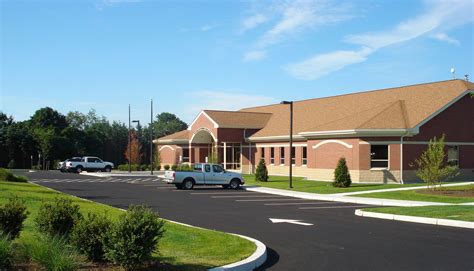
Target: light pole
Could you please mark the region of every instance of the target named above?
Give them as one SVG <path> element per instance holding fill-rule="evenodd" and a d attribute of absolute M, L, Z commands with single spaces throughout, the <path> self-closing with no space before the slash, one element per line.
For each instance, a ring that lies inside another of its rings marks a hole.
<path fill-rule="evenodd" d="M 151 107 L 150 124 L 149 128 L 150 127 L 150 163 L 151 175 L 153 175 L 153 139 L 153 99 L 151 99 Z"/>
<path fill-rule="evenodd" d="M 129 117 L 128 134 L 128 145 L 129 151 L 128 168 L 128 172 L 131 173 L 131 118 L 130 107 L 130 103 L 129 106 Z"/>
<path fill-rule="evenodd" d="M 282 101 L 281 104 L 285 104 L 290 105 L 290 122 L 289 143 L 290 152 L 289 167 L 289 187 L 292 188 L 293 188 L 292 176 L 292 168 L 293 148 L 293 101 Z"/>

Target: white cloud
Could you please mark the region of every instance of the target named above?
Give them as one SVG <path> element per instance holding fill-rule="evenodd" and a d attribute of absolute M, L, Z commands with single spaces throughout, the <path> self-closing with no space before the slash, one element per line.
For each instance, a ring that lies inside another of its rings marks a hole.
<path fill-rule="evenodd" d="M 437 34 L 432 34 L 430 37 L 437 40 L 445 42 L 458 46 L 460 45 L 460 42 L 458 40 L 451 37 L 444 33 L 435 33 Z"/>
<path fill-rule="evenodd" d="M 336 51 L 324 54 L 316 55 L 297 63 L 290 64 L 283 68 L 289 73 L 289 74 L 298 79 L 309 80 L 313 80 L 333 72 L 341 69 L 345 66 L 365 61 L 367 57 L 373 50 L 369 48 L 364 48 L 358 51 Z"/>
<path fill-rule="evenodd" d="M 262 23 L 270 20 L 270 18 L 279 18 L 273 24 L 255 43 L 252 50 L 262 50 L 268 47 L 284 41 L 290 38 L 297 33 L 320 26 L 340 22 L 352 18 L 351 10 L 351 6 L 347 4 L 337 4 L 332 0 L 299 0 L 295 1 L 278 1 L 263 10 L 256 13 L 253 17 L 249 17 L 244 20 L 244 30 L 246 21 L 248 29 L 255 27 Z"/>
<path fill-rule="evenodd" d="M 259 13 L 258 13 L 244 19 L 242 22 L 242 28 L 241 32 L 245 32 L 246 31 L 254 28 L 268 21 L 269 18 L 263 14 Z"/>
<path fill-rule="evenodd" d="M 253 50 L 255 51 L 250 51 L 245 54 L 243 58 L 243 61 L 246 62 L 260 60 L 266 57 L 266 52 L 262 50 Z"/>
<path fill-rule="evenodd" d="M 344 41 L 362 46 L 360 50 L 346 51 L 337 51 L 316 55 L 296 63 L 288 65 L 284 68 L 293 76 L 298 79 L 313 80 L 330 73 L 341 69 L 348 65 L 362 62 L 366 60 L 370 54 L 382 48 L 399 43 L 408 41 L 434 32 L 441 29 L 448 30 L 460 25 L 473 21 L 471 11 L 474 3 L 470 0 L 456 0 L 448 1 L 442 0 L 440 1 L 428 1 L 429 9 L 423 14 L 412 19 L 400 23 L 391 30 L 374 33 L 367 33 L 347 36 Z M 456 40 L 450 38 L 446 35 L 442 35 L 437 38 L 450 42 L 456 42 Z"/>
<path fill-rule="evenodd" d="M 188 93 L 187 92 L 186 97 L 191 97 L 190 103 L 186 107 L 186 114 L 193 116 L 197 115 L 200 111 L 205 109 L 224 110 L 238 110 L 243 108 L 277 103 L 279 101 L 272 97 L 239 93 L 234 91 L 225 91 L 205 90 L 203 91 L 199 91 Z"/>
<path fill-rule="evenodd" d="M 206 32 L 213 29 L 217 27 L 217 25 L 213 24 L 206 24 L 208 25 L 204 25 L 200 27 L 200 31 L 205 32 Z"/>

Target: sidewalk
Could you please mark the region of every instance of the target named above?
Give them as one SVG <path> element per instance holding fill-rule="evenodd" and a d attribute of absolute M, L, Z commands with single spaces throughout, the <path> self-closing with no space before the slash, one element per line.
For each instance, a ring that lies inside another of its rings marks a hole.
<path fill-rule="evenodd" d="M 291 191 L 271 188 L 259 187 L 251 186 L 253 187 L 243 186 L 244 190 L 263 193 L 306 199 L 312 200 L 333 201 L 338 202 L 353 203 L 369 205 L 384 206 L 408 207 L 417 206 L 449 205 L 454 205 L 449 203 L 429 202 L 418 201 L 398 200 L 389 199 L 367 198 L 339 195 L 341 194 L 319 194 L 303 192 L 295 191 Z"/>
<path fill-rule="evenodd" d="M 427 186 L 417 186 L 415 187 L 410 187 L 394 188 L 375 190 L 363 191 L 340 193 L 338 195 L 348 196 L 353 195 L 365 194 L 372 193 L 386 192 L 399 191 L 412 190 L 425 189 L 429 187 Z M 438 187 L 448 187 L 457 186 L 470 185 L 474 185 L 474 182 L 462 182 L 462 183 L 442 184 L 439 186 L 435 186 Z"/>

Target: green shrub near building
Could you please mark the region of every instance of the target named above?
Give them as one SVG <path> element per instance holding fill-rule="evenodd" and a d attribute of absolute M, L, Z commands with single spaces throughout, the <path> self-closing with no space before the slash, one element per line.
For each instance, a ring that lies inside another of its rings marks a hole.
<path fill-rule="evenodd" d="M 256 169 L 255 178 L 257 181 L 266 182 L 267 182 L 269 178 L 268 176 L 268 172 L 264 159 L 261 159 Z"/>
<path fill-rule="evenodd" d="M 337 166 L 334 172 L 334 179 L 333 186 L 336 187 L 349 187 L 351 184 L 351 179 L 349 171 L 346 163 L 346 159 L 343 157 L 339 159 Z"/>

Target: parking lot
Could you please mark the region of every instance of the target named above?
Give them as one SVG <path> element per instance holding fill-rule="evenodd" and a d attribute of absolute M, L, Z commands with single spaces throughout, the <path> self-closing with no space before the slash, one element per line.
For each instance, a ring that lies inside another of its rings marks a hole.
<path fill-rule="evenodd" d="M 309 200 L 238 190 L 229 190 L 218 187 L 197 187 L 193 190 L 178 190 L 173 186 L 162 182 L 156 177 L 110 177 L 104 178 L 55 172 L 28 173 L 31 181 L 73 195 L 122 208 L 126 208 L 131 204 L 145 204 L 153 208 L 164 218 L 202 227 L 246 235 L 258 239 L 267 245 L 269 258 L 262 270 L 401 270 L 472 270 L 474 266 L 474 235 L 472 230 L 380 220 L 354 216 L 354 210 L 368 206 L 355 204 Z"/>

